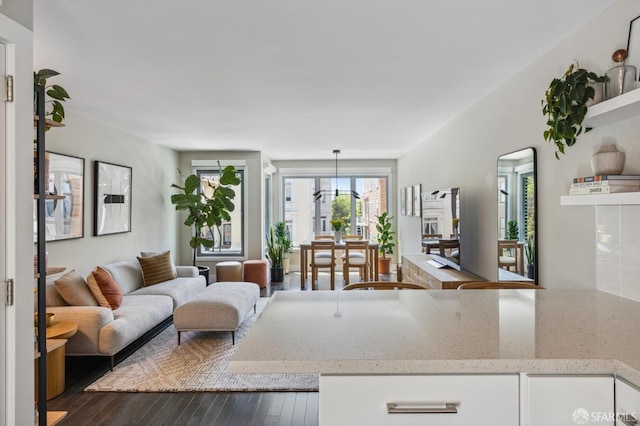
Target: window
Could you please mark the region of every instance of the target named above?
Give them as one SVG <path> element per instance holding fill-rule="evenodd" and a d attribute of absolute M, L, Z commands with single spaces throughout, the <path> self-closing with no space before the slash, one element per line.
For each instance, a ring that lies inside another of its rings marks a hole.
<path fill-rule="evenodd" d="M 233 212 L 230 212 L 231 220 L 223 224 L 219 227 L 205 228 L 202 231 L 206 238 L 214 240 L 214 244 L 212 248 L 199 247 L 197 251 L 197 256 L 202 258 L 217 257 L 235 257 L 244 256 L 244 170 L 236 168 L 241 181 L 239 185 L 231 187 L 237 193 L 233 201 L 235 208 Z M 201 179 L 206 179 L 215 181 L 219 181 L 219 172 L 215 166 L 215 169 L 201 169 L 196 171 L 197 176 Z"/>
<path fill-rule="evenodd" d="M 522 213 L 521 222 L 524 226 L 520 229 L 521 235 L 521 240 L 526 241 L 535 234 L 535 202 L 534 198 L 535 190 L 534 192 L 535 182 L 533 172 L 521 174 L 522 194 L 523 197 L 522 202 Z M 523 231 L 525 235 L 522 235 Z"/>
<path fill-rule="evenodd" d="M 341 177 L 337 180 L 333 177 L 283 177 L 283 187 L 284 219 L 291 231 L 290 235 L 294 245 L 313 239 L 315 234 L 329 234 L 333 232 L 329 223 L 331 219 L 339 218 L 345 221 L 346 229 L 345 233 L 360 235 L 371 241 L 375 241 L 377 234 L 375 228 L 378 215 L 387 210 L 387 176 L 376 176 L 374 177 Z M 313 195 L 317 190 L 322 190 L 324 195 L 318 200 L 314 199 Z M 356 191 L 360 196 L 359 200 L 347 194 L 351 191 Z M 335 192 L 336 188 L 340 192 L 336 198 Z"/>

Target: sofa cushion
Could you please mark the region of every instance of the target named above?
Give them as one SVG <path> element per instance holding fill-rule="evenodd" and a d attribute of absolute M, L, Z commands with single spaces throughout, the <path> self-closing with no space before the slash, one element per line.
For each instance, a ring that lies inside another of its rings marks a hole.
<path fill-rule="evenodd" d="M 170 259 L 171 264 L 174 275 L 174 278 L 178 276 L 178 273 L 176 265 L 172 255 L 170 251 L 166 251 L 169 253 Z M 142 257 L 150 257 L 166 253 L 167 252 L 158 252 L 153 251 L 149 252 L 141 252 L 140 255 Z"/>
<path fill-rule="evenodd" d="M 88 284 L 90 289 L 100 306 L 109 307 L 114 310 L 118 308 L 122 302 L 123 296 L 119 286 L 108 271 L 98 266 L 88 277 Z"/>
<path fill-rule="evenodd" d="M 99 352 L 106 355 L 111 355 L 116 353 L 171 316 L 173 311 L 171 299 L 166 296 L 157 296 L 153 295 L 141 296 L 126 295 L 123 299 L 122 303 L 119 309 L 113 311 L 114 319 L 113 321 L 103 326 L 100 330 L 98 344 Z"/>
<path fill-rule="evenodd" d="M 54 281 L 55 287 L 60 295 L 69 305 L 76 306 L 98 306 L 98 303 L 85 281 L 79 273 L 73 269 L 71 271 Z"/>
<path fill-rule="evenodd" d="M 129 294 L 132 296 L 145 295 L 165 295 L 170 297 L 173 301 L 173 309 L 192 299 L 196 295 L 206 289 L 206 283 L 204 277 L 200 276 L 196 277 L 180 277 L 172 280 L 141 288 Z"/>
<path fill-rule="evenodd" d="M 131 258 L 121 261 L 105 265 L 102 267 L 107 270 L 118 284 L 123 294 L 127 294 L 139 288 L 143 287 L 143 283 L 142 270 L 140 264 L 136 258 Z"/>
<path fill-rule="evenodd" d="M 142 269 L 143 279 L 143 285 L 148 286 L 170 280 L 175 279 L 177 275 L 175 271 L 175 267 L 171 258 L 171 253 L 168 251 L 158 255 L 146 257 L 137 257 Z"/>

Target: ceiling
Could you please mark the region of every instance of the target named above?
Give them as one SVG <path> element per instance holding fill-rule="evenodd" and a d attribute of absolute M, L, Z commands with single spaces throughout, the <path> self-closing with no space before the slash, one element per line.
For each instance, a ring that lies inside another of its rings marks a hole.
<path fill-rule="evenodd" d="M 51 81 L 65 87 L 71 96 L 65 109 L 176 150 L 259 150 L 273 160 L 298 159 L 332 159 L 332 149 L 342 149 L 341 158 L 397 158 L 456 117 L 610 5 L 615 0 L 467 0 L 459 1 L 405 0 L 187 0 L 172 3 L 166 0 L 34 0 L 35 69 L 53 68 L 62 74 Z"/>

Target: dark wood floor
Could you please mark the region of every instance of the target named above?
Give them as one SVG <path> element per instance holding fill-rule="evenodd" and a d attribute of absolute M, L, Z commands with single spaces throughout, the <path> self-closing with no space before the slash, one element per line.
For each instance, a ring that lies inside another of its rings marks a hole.
<path fill-rule="evenodd" d="M 48 402 L 48 409 L 52 411 L 68 411 L 67 417 L 60 425 L 108 425 L 112 426 L 127 425 L 288 425 L 294 426 L 318 424 L 318 392 L 220 392 L 154 393 L 84 392 L 84 388 L 105 373 L 109 367 L 108 359 L 100 357 L 67 357 L 66 372 L 67 391 Z M 274 291 L 300 291 L 300 281 L 299 274 L 293 273 L 286 276 L 284 282 L 262 290 L 262 297 L 269 297 Z M 319 283 L 319 289 L 329 289 L 328 277 Z M 396 277 L 380 277 L 388 281 Z M 337 281 L 336 289 L 343 285 Z M 127 357 L 126 353 L 119 358 Z"/>

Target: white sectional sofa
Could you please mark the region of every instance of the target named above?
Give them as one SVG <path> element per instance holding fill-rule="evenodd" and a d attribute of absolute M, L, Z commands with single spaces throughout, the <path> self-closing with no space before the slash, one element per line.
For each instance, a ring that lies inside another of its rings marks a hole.
<path fill-rule="evenodd" d="M 56 288 L 54 278 L 49 279 L 47 284 L 47 312 L 53 312 L 57 321 L 69 320 L 78 324 L 78 332 L 68 340 L 66 347 L 66 355 L 87 355 L 110 356 L 112 368 L 115 354 L 172 316 L 174 309 L 206 289 L 205 278 L 199 275 L 197 268 L 189 266 L 176 266 L 177 278 L 149 286 L 143 287 L 142 268 L 136 258 L 132 258 L 101 266 L 111 274 L 123 293 L 122 304 L 115 310 L 99 306 L 71 306 L 61 297 Z M 85 280 L 93 269 L 78 271 Z"/>

